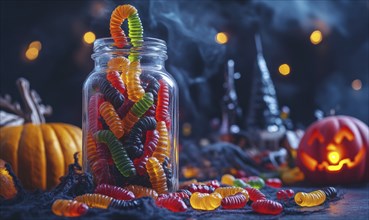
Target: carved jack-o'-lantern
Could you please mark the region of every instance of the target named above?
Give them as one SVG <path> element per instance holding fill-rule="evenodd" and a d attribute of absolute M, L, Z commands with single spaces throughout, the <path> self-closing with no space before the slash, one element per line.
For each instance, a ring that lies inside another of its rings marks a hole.
<path fill-rule="evenodd" d="M 347 116 L 330 116 L 314 123 L 307 129 L 299 145 L 297 153 L 297 164 L 304 173 L 307 181 L 317 184 L 344 184 L 364 181 L 369 179 L 369 129 L 367 125 L 355 118 Z"/>

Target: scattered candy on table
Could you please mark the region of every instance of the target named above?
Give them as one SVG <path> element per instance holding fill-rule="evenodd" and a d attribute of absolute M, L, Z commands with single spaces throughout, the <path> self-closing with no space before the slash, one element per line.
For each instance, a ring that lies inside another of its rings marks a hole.
<path fill-rule="evenodd" d="M 229 174 L 224 174 L 221 179 L 221 183 L 224 184 L 229 185 L 233 185 L 235 178 L 233 175 Z"/>
<path fill-rule="evenodd" d="M 187 210 L 187 206 L 184 202 L 181 197 L 174 196 L 170 195 L 166 196 L 159 196 L 156 201 L 156 205 L 160 207 L 163 207 L 173 212 L 183 212 Z"/>
<path fill-rule="evenodd" d="M 85 194 L 83 195 L 77 196 L 74 200 L 79 202 L 84 203 L 89 207 L 92 208 L 96 208 L 107 209 L 113 199 L 112 197 L 107 196 L 99 194 Z"/>
<path fill-rule="evenodd" d="M 250 185 L 252 187 L 257 189 L 261 189 L 261 188 L 265 187 L 265 183 L 263 179 L 257 176 L 251 176 L 246 178 L 246 183 Z"/>
<path fill-rule="evenodd" d="M 183 189 L 180 190 L 176 192 L 165 194 L 163 195 L 166 195 L 174 197 L 178 197 L 184 199 L 188 199 L 190 198 L 192 194 L 189 190 Z"/>
<path fill-rule="evenodd" d="M 321 205 L 323 203 L 328 199 L 333 199 L 337 196 L 337 192 L 336 188 L 332 187 L 325 187 L 325 188 L 311 192 L 307 193 L 303 192 L 299 192 L 295 195 L 294 199 L 297 205 L 304 206 L 309 207 Z"/>
<path fill-rule="evenodd" d="M 241 179 L 235 179 L 233 182 L 233 186 L 244 188 L 247 187 L 251 187 L 250 185 L 246 183 Z"/>
<path fill-rule="evenodd" d="M 321 190 L 317 190 L 309 193 L 301 192 L 296 193 L 294 199 L 296 203 L 297 204 L 301 206 L 311 207 L 320 205 L 325 202 L 326 198 L 326 194 Z"/>
<path fill-rule="evenodd" d="M 204 182 L 204 184 L 212 187 L 215 189 L 220 187 L 220 182 L 217 180 L 212 180 Z"/>
<path fill-rule="evenodd" d="M 322 189 L 321 189 L 326 195 L 327 199 L 332 199 L 336 197 L 337 196 L 337 192 L 336 188 L 332 187 L 326 187 Z"/>
<path fill-rule="evenodd" d="M 64 216 L 80 216 L 86 214 L 89 208 L 129 210 L 144 206 L 140 198 L 145 197 L 153 197 L 157 206 L 173 212 L 186 212 L 190 208 L 201 211 L 211 211 L 220 208 L 225 210 L 242 209 L 248 206 L 256 213 L 266 215 L 278 215 L 282 213 L 284 209 L 282 204 L 269 198 L 258 189 L 248 186 L 244 188 L 233 186 L 219 186 L 219 180 L 211 180 L 203 182 L 199 182 L 193 180 L 191 181 L 182 183 L 182 189 L 175 192 L 164 192 L 159 195 L 154 189 L 136 185 L 130 185 L 123 188 L 106 184 L 97 185 L 95 189 L 95 194 L 86 194 L 75 197 L 74 200 L 56 200 L 52 206 L 52 210 L 54 214 Z M 327 200 L 333 199 L 337 197 L 337 189 L 333 187 L 327 187 L 309 193 L 299 192 L 295 194 L 293 189 L 281 189 L 276 192 L 276 198 L 280 201 L 295 201 L 296 205 L 308 207 L 321 205 Z M 295 200 L 290 200 L 293 196 Z M 257 179 L 255 176 L 251 179 Z"/>
<path fill-rule="evenodd" d="M 224 198 L 228 196 L 234 195 L 238 193 L 240 193 L 244 195 L 247 199 L 248 201 L 249 196 L 248 192 L 244 189 L 240 187 L 219 187 L 214 191 L 218 193 Z"/>
<path fill-rule="evenodd" d="M 133 192 L 136 198 L 147 197 L 153 197 L 151 198 L 156 199 L 158 197 L 158 193 L 153 189 L 137 185 L 130 185 L 124 188 L 132 192 Z"/>
<path fill-rule="evenodd" d="M 276 215 L 280 214 L 283 210 L 283 206 L 279 203 L 275 201 L 264 199 L 266 200 L 258 200 L 254 202 L 253 202 L 251 206 L 254 211 L 261 214 L 265 214 Z"/>
<path fill-rule="evenodd" d="M 125 200 L 121 200 L 113 199 L 109 205 L 109 208 L 113 208 L 121 210 L 128 210 L 143 206 L 142 201 L 137 199 L 127 201 Z"/>
<path fill-rule="evenodd" d="M 86 214 L 89 208 L 86 204 L 79 202 L 71 200 L 67 200 L 59 199 L 57 201 L 56 199 L 52 205 L 51 209 L 54 214 L 59 216 L 72 217 L 77 217 Z"/>
<path fill-rule="evenodd" d="M 288 189 L 286 190 L 279 190 L 276 194 L 277 200 L 283 201 L 293 197 L 295 193 L 294 192 L 292 189 Z"/>
<path fill-rule="evenodd" d="M 219 193 L 215 192 L 210 194 L 208 193 L 204 193 L 196 192 L 191 195 L 190 202 L 192 208 L 199 210 L 206 210 L 208 211 L 217 209 L 221 204 L 222 197 Z"/>
<path fill-rule="evenodd" d="M 126 189 L 119 187 L 106 184 L 100 184 L 102 185 L 98 185 L 95 190 L 94 193 L 105 195 L 111 197 L 115 199 L 122 200 L 131 200 L 135 198 L 135 195 L 130 191 Z"/>
<path fill-rule="evenodd" d="M 282 186 L 282 181 L 278 178 L 270 178 L 266 180 L 265 183 L 268 186 L 276 188 L 281 188 Z"/>
<path fill-rule="evenodd" d="M 243 208 L 246 204 L 248 200 L 248 197 L 241 193 L 237 193 L 237 194 L 229 196 L 226 197 L 222 199 L 221 204 L 222 208 L 225 209 L 238 209 Z"/>
<path fill-rule="evenodd" d="M 251 202 L 252 201 L 262 200 L 266 199 L 266 197 L 260 190 L 250 187 L 248 187 L 244 189 L 248 192 Z"/>

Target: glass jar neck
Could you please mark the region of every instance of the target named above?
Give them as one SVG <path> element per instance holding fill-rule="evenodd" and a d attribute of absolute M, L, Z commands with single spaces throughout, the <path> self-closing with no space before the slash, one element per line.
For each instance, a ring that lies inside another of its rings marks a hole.
<path fill-rule="evenodd" d="M 159 56 L 140 56 L 140 64 L 142 69 L 148 68 L 148 67 L 160 70 L 161 69 L 165 68 L 165 59 Z M 105 69 L 107 68 L 107 65 L 108 61 L 112 58 L 117 56 L 113 54 L 109 55 L 111 56 L 101 56 L 94 58 L 95 64 L 94 68 L 96 69 L 94 70 Z"/>
<path fill-rule="evenodd" d="M 153 38 L 144 38 L 138 45 L 136 40 L 136 48 L 131 44 L 128 38 L 127 44 L 121 48 L 117 48 L 114 44 L 114 38 L 104 38 L 94 41 L 94 53 L 92 54 L 92 58 L 95 62 L 95 70 L 103 69 L 107 68 L 107 64 L 112 58 L 121 56 L 128 57 L 133 54 L 138 55 L 142 70 L 149 67 L 159 70 L 165 68 L 164 63 L 167 58 L 166 47 L 165 41 L 159 39 Z"/>

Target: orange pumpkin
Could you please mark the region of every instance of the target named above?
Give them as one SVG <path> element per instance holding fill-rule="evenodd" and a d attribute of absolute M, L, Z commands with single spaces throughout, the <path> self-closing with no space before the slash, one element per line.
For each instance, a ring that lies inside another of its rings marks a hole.
<path fill-rule="evenodd" d="M 44 190 L 49 189 L 55 186 L 60 182 L 59 178 L 67 173 L 68 169 L 68 165 L 74 162 L 73 155 L 76 152 L 82 152 L 82 132 L 80 128 L 69 124 L 59 123 L 45 123 L 42 113 L 41 115 L 43 105 L 38 105 L 40 100 L 34 96 L 35 91 L 30 91 L 28 82 L 24 79 L 19 79 L 17 83 L 20 88 L 22 97 L 25 102 L 26 109 L 31 110 L 25 115 L 25 125 L 9 126 L 0 127 L 0 158 L 8 162 L 12 167 L 15 173 L 21 181 L 23 186 L 27 189 L 31 190 L 36 188 Z M 1 99 L 0 107 L 3 106 L 5 99 Z"/>
<path fill-rule="evenodd" d="M 59 178 L 67 173 L 68 165 L 74 162 L 73 155 L 77 151 L 81 152 L 81 146 L 82 134 L 81 129 L 72 125 L 60 123 L 54 123 L 36 124 L 29 123 L 19 126 L 7 126 L 0 129 L 0 146 L 1 158 L 11 164 L 15 174 L 17 175 L 26 189 L 33 189 L 37 188 L 45 190 L 51 188 L 59 183 Z"/>
<path fill-rule="evenodd" d="M 314 123 L 307 129 L 299 145 L 297 153 L 297 164 L 304 173 L 307 181 L 318 184 L 345 184 L 359 182 L 368 180 L 369 150 L 369 129 L 367 125 L 355 118 L 347 116 L 330 116 Z"/>

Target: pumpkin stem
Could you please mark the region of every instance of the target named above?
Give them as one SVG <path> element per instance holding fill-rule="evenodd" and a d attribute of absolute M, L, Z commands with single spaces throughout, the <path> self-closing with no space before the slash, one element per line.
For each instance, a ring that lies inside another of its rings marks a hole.
<path fill-rule="evenodd" d="M 46 106 L 41 104 L 41 100 L 39 96 L 36 91 L 30 89 L 30 85 L 29 81 L 24 78 L 20 78 L 16 81 L 21 96 L 23 100 L 25 108 L 24 114 L 23 116 L 25 120 L 25 122 L 31 122 L 37 124 L 41 123 L 45 123 L 45 120 L 44 115 L 50 115 L 52 111 L 52 109 L 50 106 Z"/>
<path fill-rule="evenodd" d="M 29 122 L 37 124 L 41 123 L 45 123 L 44 115 L 46 116 L 51 115 L 52 111 L 52 107 L 41 104 L 41 100 L 37 92 L 30 89 L 30 85 L 29 81 L 24 78 L 19 78 L 16 83 L 18 87 L 21 96 L 23 100 L 25 110 L 23 110 L 18 102 L 12 102 L 11 96 L 7 94 L 2 97 L 0 95 L 0 108 L 6 111 L 0 111 L 2 119 L 0 126 L 9 125 L 17 125 Z"/>

